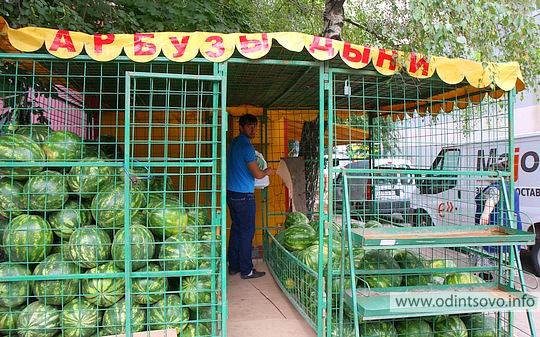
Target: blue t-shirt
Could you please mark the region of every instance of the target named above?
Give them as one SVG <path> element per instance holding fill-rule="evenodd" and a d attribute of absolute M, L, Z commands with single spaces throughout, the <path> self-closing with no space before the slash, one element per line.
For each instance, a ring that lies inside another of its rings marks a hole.
<path fill-rule="evenodd" d="M 256 161 L 255 149 L 248 138 L 245 135 L 241 134 L 239 136 L 233 139 L 229 146 L 227 157 L 227 190 L 242 193 L 254 193 L 255 178 L 247 166 L 247 164 Z"/>

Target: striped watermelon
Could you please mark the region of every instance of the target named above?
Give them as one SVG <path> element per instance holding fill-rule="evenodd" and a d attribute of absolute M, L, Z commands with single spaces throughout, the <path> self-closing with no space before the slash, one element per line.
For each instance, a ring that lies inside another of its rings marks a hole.
<path fill-rule="evenodd" d="M 63 306 L 61 314 L 62 337 L 88 337 L 97 332 L 97 328 L 101 325 L 103 315 L 103 311 L 99 310 L 97 306 L 82 297 L 77 297 Z"/>
<path fill-rule="evenodd" d="M 21 262 L 34 263 L 42 261 L 50 251 L 54 240 L 54 236 L 49 224 L 44 218 L 38 215 L 28 215 L 24 214 L 18 216 L 11 221 L 8 229 L 4 232 L 3 241 L 7 249 L 10 261 L 15 262 Z"/>
<path fill-rule="evenodd" d="M 26 306 L 25 304 L 14 307 L 0 307 L 0 335 L 10 335 L 14 336 L 17 335 L 17 324 L 18 318 L 21 312 Z"/>
<path fill-rule="evenodd" d="M 103 160 L 94 157 L 82 159 L 76 166 L 71 167 L 69 173 L 66 177 L 70 190 L 84 198 L 93 198 L 96 193 L 106 187 L 113 185 L 113 181 L 112 177 L 117 174 L 117 169 Z"/>
<path fill-rule="evenodd" d="M 0 282 L 0 307 L 14 307 L 22 305 L 26 302 L 29 295 L 29 291 L 28 282 L 16 280 L 18 277 L 24 276 L 28 276 L 31 274 L 26 266 L 19 264 L 5 262 L 0 264 L 0 278 L 4 282 Z M 9 278 L 14 278 L 15 280 L 9 280 Z"/>
<path fill-rule="evenodd" d="M 398 335 L 392 321 L 386 321 L 380 320 L 382 321 L 377 321 L 368 323 L 364 323 L 360 324 L 359 328 L 361 336 L 370 337 L 397 337 Z"/>
<path fill-rule="evenodd" d="M 433 276 L 442 277 L 446 277 L 446 270 L 457 267 L 456 263 L 453 260 L 449 259 L 440 258 L 436 258 L 436 259 L 431 260 L 429 264 L 430 269 L 441 269 L 442 271 L 443 272 L 433 273 Z"/>
<path fill-rule="evenodd" d="M 54 306 L 43 303 L 39 301 L 31 303 L 21 311 L 17 321 L 18 337 L 52 337 L 60 333 L 61 330 L 60 325 L 60 310 Z"/>
<path fill-rule="evenodd" d="M 184 206 L 185 210 L 188 215 L 188 225 L 191 226 L 203 226 L 208 222 L 208 218 L 206 209 L 193 204 L 184 204 Z"/>
<path fill-rule="evenodd" d="M 140 332 L 146 330 L 146 309 L 132 304 L 130 310 L 127 309 L 125 298 L 123 298 L 105 310 L 102 320 L 102 324 L 101 335 L 104 336 L 122 334 L 126 332 L 126 328 L 127 314 L 130 313 L 132 332 Z"/>
<path fill-rule="evenodd" d="M 68 239 L 77 228 L 89 225 L 93 222 L 91 212 L 87 209 L 83 208 L 78 202 L 72 199 L 68 199 L 64 205 L 62 210 L 49 213 L 47 219 L 55 234 L 60 237 Z"/>
<path fill-rule="evenodd" d="M 286 229 L 293 225 L 299 224 L 308 225 L 309 225 L 310 221 L 306 215 L 300 212 L 296 211 L 295 211 L 293 212 L 292 212 L 287 215 L 283 225 Z"/>
<path fill-rule="evenodd" d="M 27 209 L 26 200 L 26 196 L 23 189 L 23 184 L 8 177 L 0 178 L 0 216 L 8 219 L 11 217 L 15 217 L 22 214 Z"/>
<path fill-rule="evenodd" d="M 53 131 L 48 125 L 42 124 L 31 124 L 29 125 L 23 125 L 18 128 L 15 133 L 18 135 L 22 135 L 27 137 L 31 139 L 39 145 L 42 146 L 47 140 L 49 136 Z"/>
<path fill-rule="evenodd" d="M 476 313 L 471 315 L 467 316 L 461 318 L 467 328 L 469 332 L 469 337 L 498 337 L 498 328 L 497 319 L 493 316 L 489 314 L 480 313 Z"/>
<path fill-rule="evenodd" d="M 422 337 L 433 337 L 433 331 L 429 323 L 424 320 L 425 319 L 419 318 L 412 318 L 396 322 L 395 325 L 396 330 L 399 336 Z"/>
<path fill-rule="evenodd" d="M 434 321 L 432 329 L 435 337 L 468 337 L 467 327 L 459 317 L 455 315 L 451 315 L 447 316 L 442 316 Z"/>
<path fill-rule="evenodd" d="M 165 276 L 145 277 L 140 277 L 132 276 L 132 300 L 136 303 L 144 305 L 152 304 L 160 300 L 167 289 L 168 285 L 168 280 Z M 138 270 L 139 273 L 156 272 L 161 272 L 164 270 L 156 263 L 150 262 L 148 265 Z"/>
<path fill-rule="evenodd" d="M 150 181 L 150 189 L 153 191 L 173 191 L 175 190 L 173 181 L 170 176 L 166 175 L 153 175 L 153 177 Z"/>
<path fill-rule="evenodd" d="M 211 296 L 212 280 L 210 275 L 202 275 L 196 276 L 191 276 L 183 277 L 181 281 L 181 294 L 183 303 L 190 307 L 195 307 L 201 305 L 211 305 Z"/>
<path fill-rule="evenodd" d="M 195 337 L 212 336 L 211 329 L 207 326 L 210 324 L 203 322 L 189 322 L 182 331 L 181 335 L 179 336 L 186 337 Z"/>
<path fill-rule="evenodd" d="M 115 277 L 109 274 L 116 273 L 122 273 L 122 270 L 115 266 L 114 262 L 110 261 L 88 270 L 85 272 L 90 276 L 94 276 L 91 274 L 104 274 L 102 278 L 84 278 L 82 281 L 82 295 L 90 302 L 96 304 L 100 307 L 109 307 L 125 296 L 125 281 L 123 276 Z"/>
<path fill-rule="evenodd" d="M 123 226 L 125 222 L 124 220 L 126 203 L 125 188 L 124 184 L 110 185 L 96 194 L 92 201 L 91 210 L 93 216 L 99 226 L 103 228 L 119 228 Z M 130 207 L 131 211 L 131 218 L 135 215 L 140 208 L 144 206 L 145 202 L 144 196 L 137 188 L 130 189 L 131 203 Z"/>
<path fill-rule="evenodd" d="M 83 268 L 93 268 L 106 262 L 111 257 L 111 239 L 106 230 L 98 227 L 86 226 L 75 230 L 70 237 L 68 243 L 68 250 L 71 260 L 76 264 Z"/>
<path fill-rule="evenodd" d="M 28 207 L 32 210 L 41 212 L 61 209 L 65 202 L 68 200 L 69 194 L 68 186 L 64 175 L 58 172 L 49 170 L 45 170 L 29 178 L 24 187 L 24 191 L 28 196 Z"/>
<path fill-rule="evenodd" d="M 198 246 L 196 242 L 187 240 L 180 235 L 175 235 L 166 239 L 160 247 L 159 257 L 158 257 L 160 266 L 166 271 L 187 270 L 194 270 L 197 268 Z"/>
<path fill-rule="evenodd" d="M 162 298 L 151 306 L 148 311 L 148 326 L 149 330 L 153 330 L 174 329 L 178 332 L 182 331 L 188 323 L 190 316 L 188 307 L 184 306 L 179 295 L 175 294 L 165 294 Z"/>
<path fill-rule="evenodd" d="M 21 167 L 16 165 L 11 167 L 4 166 L 0 166 L 0 175 L 11 177 L 16 180 L 24 181 L 30 176 L 37 174 L 43 170 L 43 166 L 37 163 L 42 163 L 46 160 L 46 156 L 40 146 L 26 136 L 15 134 L 7 134 L 0 137 L 0 162 L 5 162 L 17 164 L 18 162 L 29 163 L 36 163 L 36 165 L 34 166 Z"/>
<path fill-rule="evenodd" d="M 184 208 L 182 202 L 173 200 L 166 200 L 168 201 L 158 203 L 148 212 L 149 226 L 157 241 L 163 241 L 167 238 L 179 233 L 181 231 L 188 225 L 188 215 Z"/>
<path fill-rule="evenodd" d="M 49 161 L 69 161 L 81 159 L 82 156 L 83 144 L 81 137 L 73 132 L 65 130 L 51 132 L 46 143 L 42 147 Z"/>
<path fill-rule="evenodd" d="M 131 225 L 129 229 L 131 237 L 130 254 L 131 267 L 133 271 L 137 270 L 145 266 L 148 260 L 151 260 L 154 254 L 155 246 L 155 241 L 151 231 L 147 227 L 139 225 Z M 125 269 L 125 258 L 126 260 L 125 250 L 126 244 L 125 229 L 122 228 L 116 232 L 112 243 L 111 252 L 112 257 L 116 266 L 122 269 Z"/>
<path fill-rule="evenodd" d="M 390 253 L 380 250 L 373 250 L 366 252 L 359 263 L 360 266 L 359 271 L 373 271 L 382 270 L 386 271 L 395 270 L 395 273 L 389 274 L 382 274 L 375 273 L 365 274 L 359 277 L 372 288 L 381 288 L 396 287 L 400 285 L 402 281 L 402 275 L 399 273 L 400 269 L 399 265 Z"/>
<path fill-rule="evenodd" d="M 314 244 L 304 249 L 299 251 L 295 251 L 295 256 L 303 263 L 316 272 L 318 270 L 319 262 L 319 250 L 320 244 Z M 328 262 L 328 254 L 329 256 L 328 246 L 323 246 L 323 266 L 326 266 Z"/>
<path fill-rule="evenodd" d="M 476 275 L 469 272 L 461 272 L 459 273 L 453 273 L 449 274 L 445 277 L 444 284 L 449 284 L 453 285 L 460 284 L 467 284 L 486 283 L 483 279 Z"/>
<path fill-rule="evenodd" d="M 63 276 L 79 273 L 77 265 L 70 261 L 65 261 L 60 253 L 48 255 L 45 260 L 39 263 L 35 268 L 32 274 L 34 276 L 58 276 L 54 279 L 44 280 L 37 279 L 29 282 L 34 295 L 38 300 L 46 304 L 53 305 L 62 305 L 70 301 L 75 297 L 79 290 L 79 281 L 76 279 L 63 279 Z"/>
<path fill-rule="evenodd" d="M 289 227 L 285 230 L 283 246 L 290 251 L 302 250 L 308 247 L 313 244 L 317 237 L 316 231 L 308 224 L 296 224 Z"/>
<path fill-rule="evenodd" d="M 427 267 L 427 263 L 422 256 L 418 252 L 408 249 L 403 249 L 394 254 L 394 258 L 399 265 L 401 269 L 405 270 L 410 269 L 420 269 L 425 270 Z M 417 274 L 410 273 L 403 276 L 403 285 L 408 286 L 414 286 L 427 285 L 431 280 L 430 275 L 425 273 Z"/>

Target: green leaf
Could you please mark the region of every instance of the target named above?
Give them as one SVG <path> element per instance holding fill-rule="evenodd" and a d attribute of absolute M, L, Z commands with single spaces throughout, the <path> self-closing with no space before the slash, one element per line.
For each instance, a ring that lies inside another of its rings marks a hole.
<path fill-rule="evenodd" d="M 461 35 L 456 38 L 456 42 L 460 44 L 465 44 L 467 43 L 467 39 L 462 35 Z"/>

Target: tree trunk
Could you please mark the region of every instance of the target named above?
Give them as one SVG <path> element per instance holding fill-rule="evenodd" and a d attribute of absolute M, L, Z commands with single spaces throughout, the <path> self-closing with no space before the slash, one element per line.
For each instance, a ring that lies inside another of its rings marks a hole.
<path fill-rule="evenodd" d="M 323 18 L 324 24 L 321 36 L 337 40 L 342 40 L 342 30 L 345 18 L 344 17 L 344 6 L 345 0 L 326 0 L 324 16 Z"/>

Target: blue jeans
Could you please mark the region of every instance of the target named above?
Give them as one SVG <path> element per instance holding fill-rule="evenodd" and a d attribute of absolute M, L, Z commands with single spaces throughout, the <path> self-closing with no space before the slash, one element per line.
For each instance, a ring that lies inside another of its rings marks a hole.
<path fill-rule="evenodd" d="M 253 268 L 252 257 L 252 242 L 255 232 L 255 227 L 256 207 L 255 198 L 253 193 L 242 193 L 227 191 L 227 196 L 226 198 L 232 223 L 230 233 L 228 250 L 229 270 L 234 271 L 240 271 L 242 275 L 248 275 Z"/>

